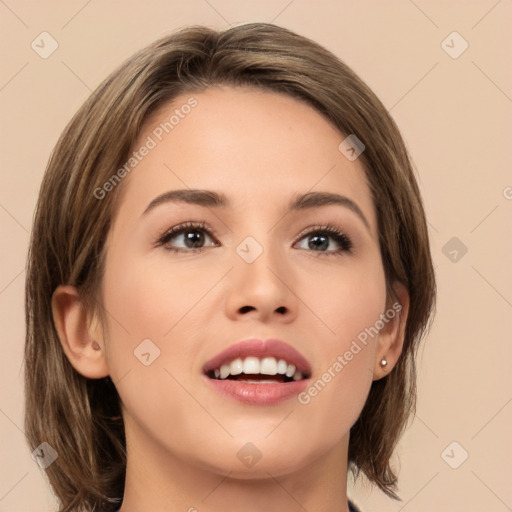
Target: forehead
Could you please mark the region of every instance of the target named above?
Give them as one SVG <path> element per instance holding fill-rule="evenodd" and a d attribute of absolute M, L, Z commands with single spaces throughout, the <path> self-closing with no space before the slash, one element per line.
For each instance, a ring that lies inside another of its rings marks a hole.
<path fill-rule="evenodd" d="M 289 204 L 292 196 L 312 191 L 336 192 L 356 201 L 368 220 L 372 231 L 376 230 L 375 212 L 361 159 L 350 161 L 338 147 L 346 136 L 309 104 L 281 93 L 246 87 L 214 87 L 198 93 L 185 93 L 159 108 L 145 123 L 133 151 L 143 153 L 123 183 L 124 191 L 120 209 L 127 204 L 140 215 L 154 197 L 167 191 L 187 188 L 219 191 L 229 199 L 228 207 L 239 212 L 253 208 L 269 213 Z"/>

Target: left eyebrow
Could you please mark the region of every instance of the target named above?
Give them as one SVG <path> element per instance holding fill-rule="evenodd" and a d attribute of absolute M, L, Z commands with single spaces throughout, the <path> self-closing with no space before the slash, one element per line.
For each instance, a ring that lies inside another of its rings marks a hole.
<path fill-rule="evenodd" d="M 224 208 L 228 207 L 232 204 L 223 193 L 213 191 L 197 189 L 180 189 L 163 193 L 152 200 L 144 210 L 143 215 L 147 214 L 159 205 L 170 202 L 182 202 L 210 208 Z M 332 205 L 337 205 L 345 207 L 349 209 L 357 215 L 363 222 L 369 231 L 371 230 L 369 222 L 358 205 L 348 197 L 333 193 L 315 191 L 302 194 L 296 194 L 291 200 L 286 211 L 298 211 Z"/>
<path fill-rule="evenodd" d="M 370 224 L 359 206 L 354 201 L 347 197 L 335 193 L 321 192 L 308 192 L 308 193 L 296 195 L 289 204 L 288 211 L 297 211 L 329 205 L 337 205 L 345 207 L 349 209 L 357 215 L 363 222 L 368 230 L 371 231 Z"/>

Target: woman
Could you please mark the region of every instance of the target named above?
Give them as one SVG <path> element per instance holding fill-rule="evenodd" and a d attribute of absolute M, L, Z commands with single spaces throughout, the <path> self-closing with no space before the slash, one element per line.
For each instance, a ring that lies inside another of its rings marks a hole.
<path fill-rule="evenodd" d="M 425 215 L 410 159 L 396 125 L 375 95 L 346 65 L 317 43 L 275 25 L 254 23 L 218 32 L 205 27 L 188 27 L 159 40 L 131 57 L 102 83 L 69 123 L 53 152 L 40 190 L 29 254 L 26 294 L 26 435 L 60 502 L 60 510 L 185 510 L 210 511 L 239 510 L 358 510 L 347 494 L 347 472 L 360 473 L 396 500 L 397 476 L 389 460 L 416 402 L 415 353 L 434 310 L 435 286 Z"/>

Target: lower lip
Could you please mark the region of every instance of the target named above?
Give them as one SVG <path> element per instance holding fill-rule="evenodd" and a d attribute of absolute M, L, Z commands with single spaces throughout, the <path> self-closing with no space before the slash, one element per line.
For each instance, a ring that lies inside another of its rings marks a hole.
<path fill-rule="evenodd" d="M 247 383 L 239 381 L 226 379 L 226 380 L 211 379 L 205 375 L 203 376 L 214 389 L 223 395 L 245 404 L 265 406 L 272 405 L 276 405 L 284 401 L 295 397 L 306 389 L 308 379 L 284 383 Z"/>

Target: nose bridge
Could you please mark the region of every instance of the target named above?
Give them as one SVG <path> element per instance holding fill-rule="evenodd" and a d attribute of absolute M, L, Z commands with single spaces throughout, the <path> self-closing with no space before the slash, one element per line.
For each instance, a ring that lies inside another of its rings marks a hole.
<path fill-rule="evenodd" d="M 238 273 L 245 274 L 247 279 L 257 274 L 266 279 L 273 277 L 271 270 L 277 272 L 281 262 L 284 258 L 284 254 L 282 254 L 284 247 L 276 235 L 276 231 L 272 226 L 272 218 L 263 213 L 258 206 L 262 202 L 253 199 L 246 202 L 243 210 L 245 214 L 240 219 L 236 227 L 239 231 L 236 233 L 246 235 L 235 245 L 234 255 L 235 259 L 234 263 Z"/>
<path fill-rule="evenodd" d="M 276 241 L 273 236 L 273 231 L 267 232 L 262 230 L 258 234 L 245 237 L 235 248 L 233 253 L 234 265 L 230 280 L 227 305 L 229 314 L 235 316 L 241 313 L 253 311 L 255 315 L 266 318 L 274 313 L 285 313 L 289 316 L 295 309 L 292 291 L 287 286 L 290 268 L 286 263 L 286 257 L 283 252 L 284 246 Z"/>
<path fill-rule="evenodd" d="M 280 254 L 283 248 L 279 246 L 276 242 L 272 240 L 272 232 L 254 236 L 248 236 L 238 244 L 235 251 L 238 259 L 235 263 L 236 273 L 241 275 L 244 283 L 249 284 L 254 287 L 259 285 L 263 288 L 277 288 L 283 285 L 276 275 L 280 273 L 281 264 L 284 255 Z"/>

